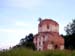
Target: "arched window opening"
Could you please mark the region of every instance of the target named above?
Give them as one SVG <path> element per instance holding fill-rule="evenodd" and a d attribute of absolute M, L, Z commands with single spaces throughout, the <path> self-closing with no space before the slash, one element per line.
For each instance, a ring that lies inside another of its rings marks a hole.
<path fill-rule="evenodd" d="M 43 41 L 43 46 L 45 43 L 45 41 Z"/>
<path fill-rule="evenodd" d="M 49 25 L 47 25 L 47 29 L 49 29 Z"/>

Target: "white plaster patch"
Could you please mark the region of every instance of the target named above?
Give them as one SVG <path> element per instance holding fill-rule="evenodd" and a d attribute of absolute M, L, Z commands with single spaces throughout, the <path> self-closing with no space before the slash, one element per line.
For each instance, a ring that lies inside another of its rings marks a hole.
<path fill-rule="evenodd" d="M 63 50 L 64 49 L 64 45 L 61 45 L 60 48 L 60 50 Z"/>
<path fill-rule="evenodd" d="M 48 44 L 47 48 L 50 50 L 53 49 L 53 45 L 52 44 Z"/>

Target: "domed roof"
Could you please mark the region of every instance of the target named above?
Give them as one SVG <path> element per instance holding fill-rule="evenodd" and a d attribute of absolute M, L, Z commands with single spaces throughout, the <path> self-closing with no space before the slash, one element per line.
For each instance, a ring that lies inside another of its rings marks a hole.
<path fill-rule="evenodd" d="M 50 24 L 58 26 L 59 24 L 55 21 L 51 19 L 43 19 L 45 20 L 41 20 L 39 24 L 39 26 L 42 25 L 46 24 Z"/>

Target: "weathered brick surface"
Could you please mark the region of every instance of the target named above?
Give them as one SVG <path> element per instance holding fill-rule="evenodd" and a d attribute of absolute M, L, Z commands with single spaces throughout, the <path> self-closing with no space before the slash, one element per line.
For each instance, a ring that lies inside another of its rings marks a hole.
<path fill-rule="evenodd" d="M 64 40 L 59 34 L 59 24 L 57 22 L 50 19 L 46 19 L 41 21 L 40 22 L 38 26 L 38 30 L 39 29 L 37 34 L 34 36 L 34 40 L 33 41 L 37 49 L 38 50 L 42 50 L 55 49 L 64 49 Z M 41 29 L 41 30 L 40 31 L 40 29 Z"/>

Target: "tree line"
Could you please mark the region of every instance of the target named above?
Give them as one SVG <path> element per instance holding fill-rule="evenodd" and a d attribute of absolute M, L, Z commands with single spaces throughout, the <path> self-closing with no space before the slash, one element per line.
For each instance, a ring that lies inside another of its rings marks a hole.
<path fill-rule="evenodd" d="M 66 28 L 65 26 L 66 35 L 63 36 L 65 41 L 65 49 L 71 49 L 71 50 L 75 49 L 75 19 L 73 19 L 71 23 L 67 24 Z"/>
<path fill-rule="evenodd" d="M 32 33 L 31 33 L 27 36 L 24 37 L 26 38 L 22 38 L 19 43 L 19 44 L 13 47 L 14 48 L 23 47 L 31 49 L 36 50 L 35 46 L 33 42 L 34 37 Z"/>

